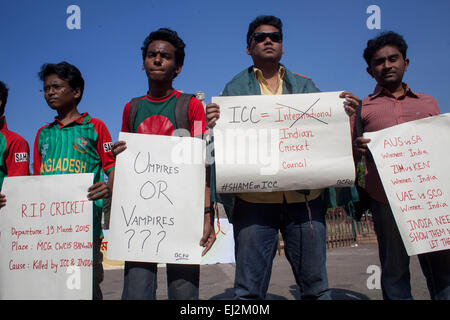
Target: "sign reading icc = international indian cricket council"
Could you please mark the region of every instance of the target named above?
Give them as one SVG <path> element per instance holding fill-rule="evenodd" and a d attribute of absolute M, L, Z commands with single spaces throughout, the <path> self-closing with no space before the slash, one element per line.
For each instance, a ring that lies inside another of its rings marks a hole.
<path fill-rule="evenodd" d="M 222 97 L 213 97 L 212 101 L 220 106 L 221 115 L 214 129 L 214 139 L 217 192 L 225 193 L 248 192 L 266 192 L 287 190 L 318 189 L 333 186 L 349 186 L 354 183 L 355 173 L 352 152 L 349 118 L 344 109 L 344 99 L 338 97 L 341 92 L 327 92 L 323 93 Z"/>

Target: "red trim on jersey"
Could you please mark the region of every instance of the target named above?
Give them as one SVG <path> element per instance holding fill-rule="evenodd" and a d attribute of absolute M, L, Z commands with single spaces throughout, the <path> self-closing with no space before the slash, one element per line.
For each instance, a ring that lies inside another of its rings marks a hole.
<path fill-rule="evenodd" d="M 207 129 L 206 116 L 203 105 L 199 100 L 194 97 L 192 97 L 189 104 L 188 116 L 190 121 L 191 135 L 193 137 L 197 137 L 200 135 L 204 135 L 208 131 Z"/>
<path fill-rule="evenodd" d="M 48 124 L 47 124 L 38 129 L 38 131 L 36 135 L 33 150 L 33 165 L 32 163 L 33 171 L 33 175 L 40 175 L 40 170 L 42 161 L 42 157 L 39 151 L 39 136 L 42 129 L 50 125 Z"/>
<path fill-rule="evenodd" d="M 124 132 L 131 132 L 131 130 L 129 128 L 129 120 L 130 106 L 130 102 L 128 102 L 125 106 L 124 108 L 122 120 L 122 126 L 121 131 Z"/>
<path fill-rule="evenodd" d="M 105 124 L 99 119 L 95 118 L 92 118 L 88 121 L 92 123 L 97 133 L 98 137 L 96 149 L 99 156 L 101 160 L 103 169 L 106 174 L 115 166 L 115 159 L 112 152 L 112 140 L 109 132 Z"/>
<path fill-rule="evenodd" d="M 146 99 L 152 102 L 161 102 L 167 100 L 173 95 L 174 95 L 178 98 L 181 93 L 178 91 L 174 89 L 168 94 L 169 95 L 159 98 L 150 97 L 147 93 L 143 98 L 144 99 Z"/>
<path fill-rule="evenodd" d="M 64 126 L 61 122 L 57 117 L 57 116 L 54 118 L 54 122 L 58 123 L 60 127 L 61 128 L 66 126 L 74 122 L 79 123 L 77 124 L 82 124 L 82 123 L 84 120 L 88 115 L 88 114 L 89 113 L 85 112 L 81 114 L 80 117 L 65 125 Z"/>

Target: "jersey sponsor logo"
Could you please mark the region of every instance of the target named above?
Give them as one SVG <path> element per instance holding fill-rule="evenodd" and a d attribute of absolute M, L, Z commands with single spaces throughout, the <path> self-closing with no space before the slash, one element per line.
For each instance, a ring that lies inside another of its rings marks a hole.
<path fill-rule="evenodd" d="M 28 153 L 24 152 L 25 153 L 16 153 L 14 154 L 15 162 L 17 163 L 24 162 L 28 162 L 29 160 L 29 158 Z"/>
<path fill-rule="evenodd" d="M 63 158 L 53 159 L 49 158 L 41 164 L 40 174 L 46 174 L 58 172 L 61 173 L 86 173 L 87 162 L 77 159 L 73 159 Z"/>
<path fill-rule="evenodd" d="M 88 145 L 89 143 L 87 139 L 83 137 L 78 137 L 75 144 L 73 145 L 74 149 L 75 149 L 81 153 L 87 153 L 88 151 Z"/>
<path fill-rule="evenodd" d="M 110 152 L 112 151 L 113 143 L 111 142 L 107 142 L 103 144 L 104 149 L 105 153 Z"/>

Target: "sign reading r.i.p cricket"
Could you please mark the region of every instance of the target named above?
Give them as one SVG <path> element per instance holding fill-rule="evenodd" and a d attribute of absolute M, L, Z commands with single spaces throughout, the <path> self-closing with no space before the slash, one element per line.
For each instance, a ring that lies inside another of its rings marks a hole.
<path fill-rule="evenodd" d="M 6 177 L 1 191 L 7 196 L 7 204 L 0 211 L 0 299 L 92 299 L 92 239 L 93 203 L 87 199 L 87 190 L 93 180 L 93 174 L 81 174 L 16 177 Z"/>

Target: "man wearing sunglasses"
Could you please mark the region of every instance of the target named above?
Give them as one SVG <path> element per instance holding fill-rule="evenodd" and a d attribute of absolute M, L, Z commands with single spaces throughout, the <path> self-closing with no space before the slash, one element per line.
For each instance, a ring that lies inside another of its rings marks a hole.
<path fill-rule="evenodd" d="M 326 237 L 325 220 L 326 206 L 322 198 L 325 190 L 304 190 L 300 192 L 296 191 L 261 193 L 241 193 L 233 196 L 212 192 L 212 201 L 223 203 L 234 231 L 236 268 L 234 290 L 234 299 L 265 299 L 270 280 L 273 259 L 276 253 L 279 232 L 282 232 L 286 257 L 291 265 L 296 281 L 300 288 L 302 299 L 330 299 L 326 267 Z M 293 73 L 280 63 L 283 52 L 282 22 L 279 18 L 272 16 L 259 16 L 249 25 L 246 50 L 253 60 L 253 65 L 238 74 L 226 85 L 222 95 L 227 96 L 308 93 L 319 91 L 311 79 Z M 206 107 L 208 126 L 213 127 L 220 115 L 220 106 L 211 102 Z M 358 105 L 360 99 L 345 91 L 341 97 L 346 98 L 347 104 L 346 109 L 351 114 Z M 213 173 L 211 187 L 215 186 L 215 177 Z"/>

